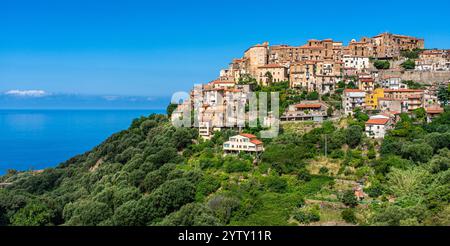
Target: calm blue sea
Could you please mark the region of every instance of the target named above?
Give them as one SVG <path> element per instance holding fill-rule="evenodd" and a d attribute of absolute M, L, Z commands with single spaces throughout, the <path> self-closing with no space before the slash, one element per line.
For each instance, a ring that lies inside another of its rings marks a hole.
<path fill-rule="evenodd" d="M 133 119 L 142 116 L 146 116 L 152 113 L 164 113 L 164 110 L 0 110 L 0 175 L 5 173 L 7 169 L 25 170 L 38 169 L 54 166 L 78 154 L 84 153 L 100 143 L 113 133 L 128 128 Z"/>

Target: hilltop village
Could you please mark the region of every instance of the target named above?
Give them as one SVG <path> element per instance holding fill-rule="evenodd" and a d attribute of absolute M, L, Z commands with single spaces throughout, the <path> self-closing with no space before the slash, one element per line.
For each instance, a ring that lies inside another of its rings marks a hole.
<path fill-rule="evenodd" d="M 424 39 L 388 33 L 382 33 L 370 38 L 364 37 L 357 41 L 353 39 L 345 46 L 342 42 L 329 39 L 320 40 L 310 39 L 306 44 L 298 46 L 282 45 L 270 45 L 266 42 L 252 46 L 245 51 L 243 57 L 233 59 L 227 68 L 220 70 L 219 76 L 215 80 L 196 87 L 191 91 L 191 99 L 196 95 L 201 95 L 201 101 L 188 100 L 178 106 L 172 113 L 172 119 L 180 118 L 186 110 L 197 110 L 199 135 L 209 140 L 214 133 L 228 127 L 227 110 L 236 108 L 238 103 L 248 103 L 250 91 L 269 92 L 276 91 L 280 92 L 280 122 L 296 122 L 303 121 L 320 123 L 327 119 L 336 120 L 362 112 L 367 113 L 370 117 L 365 123 L 365 132 L 368 137 L 379 139 L 398 121 L 401 113 L 413 114 L 418 113 L 425 115 L 428 122 L 444 111 L 439 95 L 439 89 L 447 90 L 450 79 L 450 50 L 424 48 Z M 253 134 L 250 138 L 243 135 L 245 142 L 261 143 Z M 262 121 L 269 124 L 274 118 L 270 115 Z M 264 149 L 255 145 L 251 150 Z M 223 150 L 229 149 L 227 144 Z M 247 151 L 246 147 L 239 150 Z"/>
<path fill-rule="evenodd" d="M 233 59 L 228 68 L 221 70 L 218 77 L 209 83 L 196 85 L 186 96 L 187 100 L 168 105 L 166 115 L 156 114 L 135 119 L 129 128 L 114 134 L 90 151 L 67 160 L 56 167 L 38 171 L 10 171 L 0 178 L 0 225 L 116 225 L 120 226 L 167 225 L 175 226 L 252 225 L 391 225 L 450 225 L 450 184 L 450 123 L 449 50 L 424 49 L 424 39 L 384 33 L 377 36 L 350 42 L 347 46 L 332 40 L 311 40 L 301 46 L 258 44 L 246 50 L 242 58 Z M 260 101 L 271 92 L 278 93 L 279 108 L 273 107 L 276 97 L 269 99 L 267 109 L 256 122 L 249 123 L 254 111 L 255 94 Z M 272 138 L 264 137 L 269 128 L 278 129 L 278 135 Z M 193 121 L 188 127 L 177 127 L 180 120 Z"/>

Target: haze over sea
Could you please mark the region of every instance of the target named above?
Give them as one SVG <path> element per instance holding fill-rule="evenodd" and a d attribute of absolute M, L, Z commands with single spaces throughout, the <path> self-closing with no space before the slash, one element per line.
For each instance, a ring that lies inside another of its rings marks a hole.
<path fill-rule="evenodd" d="M 0 175 L 5 173 L 8 169 L 27 170 L 31 169 L 36 170 L 54 166 L 78 154 L 81 154 L 91 149 L 102 142 L 113 133 L 123 130 L 128 128 L 133 119 L 155 113 L 164 113 L 164 110 L 145 110 L 141 109 L 137 110 L 42 110 L 35 109 L 31 110 L 14 110 L 0 109 Z"/>

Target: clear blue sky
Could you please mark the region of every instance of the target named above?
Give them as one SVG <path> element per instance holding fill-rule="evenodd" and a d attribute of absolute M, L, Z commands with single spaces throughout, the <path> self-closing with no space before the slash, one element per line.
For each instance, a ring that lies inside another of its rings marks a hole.
<path fill-rule="evenodd" d="M 450 48 L 450 4 L 448 0 L 436 1 L 406 1 L 402 3 L 393 0 L 363 1 L 262 1 L 162 1 L 64 0 L 29 0 L 0 0 L 0 92 L 15 89 L 25 90 L 36 89 L 52 92 L 96 94 L 167 96 L 176 91 L 189 89 L 195 83 L 206 82 L 215 78 L 221 68 L 226 66 L 233 57 L 239 57 L 246 48 L 253 44 L 267 40 L 272 44 L 284 43 L 294 45 L 302 44 L 309 38 L 331 38 L 345 42 L 363 36 L 372 36 L 384 31 L 417 36 L 425 38 L 426 47 Z"/>

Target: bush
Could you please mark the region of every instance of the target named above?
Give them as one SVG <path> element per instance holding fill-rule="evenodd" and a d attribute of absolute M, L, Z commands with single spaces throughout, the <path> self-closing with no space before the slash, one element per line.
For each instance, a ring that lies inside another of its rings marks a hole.
<path fill-rule="evenodd" d="M 415 162 L 420 162 L 424 163 L 426 162 L 432 157 L 433 153 L 433 149 L 430 145 L 423 143 L 413 143 L 409 144 L 404 144 L 402 148 L 401 147 L 402 156 L 407 159 L 410 159 Z"/>
<path fill-rule="evenodd" d="M 362 137 L 362 134 L 363 132 L 361 127 L 357 125 L 352 125 L 345 130 L 345 140 L 348 145 L 353 148 L 357 146 L 360 142 Z"/>
<path fill-rule="evenodd" d="M 267 188 L 271 191 L 281 193 L 286 191 L 288 185 L 286 180 L 281 177 L 277 176 L 268 176 L 266 182 Z"/>
<path fill-rule="evenodd" d="M 317 207 L 313 207 L 311 208 L 304 208 L 300 209 L 294 214 L 293 218 L 297 220 L 299 222 L 304 224 L 308 224 L 312 222 L 315 222 L 320 221 L 320 213 L 318 208 Z"/>
<path fill-rule="evenodd" d="M 216 226 L 221 225 L 219 219 L 215 217 L 211 209 L 202 204 L 196 203 L 190 203 L 185 205 L 179 210 L 165 217 L 163 221 L 156 225 L 171 226 Z"/>
<path fill-rule="evenodd" d="M 356 218 L 354 209 L 350 208 L 349 208 L 342 210 L 341 215 L 342 219 L 348 223 L 356 224 Z"/>
<path fill-rule="evenodd" d="M 226 172 L 230 173 L 237 172 L 246 172 L 251 170 L 252 166 L 251 162 L 248 160 L 242 160 L 235 158 L 230 158 L 225 160 L 224 165 Z"/>
<path fill-rule="evenodd" d="M 355 196 L 353 191 L 352 190 L 349 190 L 345 191 L 341 198 L 341 202 L 345 204 L 345 205 L 349 207 L 353 207 L 357 206 L 358 202 L 356 196 Z"/>
<path fill-rule="evenodd" d="M 409 59 L 407 60 L 400 65 L 405 69 L 414 69 L 415 67 L 415 61 L 411 59 Z"/>
<path fill-rule="evenodd" d="M 321 167 L 319 170 L 319 174 L 326 175 L 329 173 L 329 169 L 326 167 Z"/>
<path fill-rule="evenodd" d="M 389 61 L 385 61 L 377 60 L 375 61 L 374 62 L 374 66 L 378 69 L 388 69 L 390 68 L 390 64 Z"/>
<path fill-rule="evenodd" d="M 303 168 L 299 170 L 298 178 L 299 180 L 307 182 L 311 180 L 311 176 L 308 170 L 304 168 Z"/>
<path fill-rule="evenodd" d="M 31 202 L 14 214 L 11 220 L 12 225 L 25 226 L 39 226 L 52 225 L 52 220 L 54 216 L 54 212 L 46 206 L 42 204 L 35 202 Z"/>

